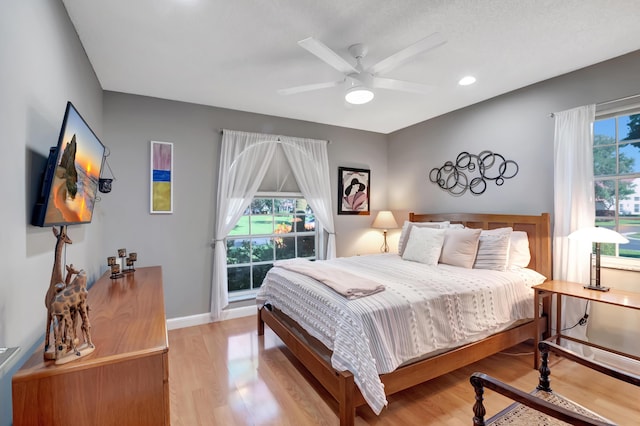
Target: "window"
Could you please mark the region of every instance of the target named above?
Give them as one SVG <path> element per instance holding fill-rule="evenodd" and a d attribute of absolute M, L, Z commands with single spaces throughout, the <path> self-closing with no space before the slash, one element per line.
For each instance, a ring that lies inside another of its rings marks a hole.
<path fill-rule="evenodd" d="M 596 120 L 594 124 L 594 141 L 593 154 L 594 162 L 596 225 L 616 230 L 629 239 L 629 243 L 620 245 L 610 244 L 602 244 L 602 254 L 630 258 L 640 258 L 640 211 L 637 201 L 640 196 L 640 108 L 633 114 L 620 114 Z"/>
<path fill-rule="evenodd" d="M 297 257 L 315 259 L 316 253 L 316 230 L 314 213 L 302 196 L 290 196 L 285 197 L 257 195 L 226 239 L 228 288 L 230 300 L 239 300 L 254 297 L 266 274 L 275 260 L 288 259 Z"/>

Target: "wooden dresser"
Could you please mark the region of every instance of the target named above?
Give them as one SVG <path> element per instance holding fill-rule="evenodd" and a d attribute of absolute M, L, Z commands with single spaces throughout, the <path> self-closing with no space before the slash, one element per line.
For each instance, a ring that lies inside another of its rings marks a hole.
<path fill-rule="evenodd" d="M 92 339 L 96 347 L 94 352 L 78 360 L 62 365 L 43 360 L 43 347 L 36 351 L 12 379 L 13 397 L 13 426 L 32 425 L 136 425 L 169 425 L 168 339 L 166 325 L 161 266 L 139 268 L 119 279 L 111 280 L 107 271 L 89 290 L 89 302 Z"/>

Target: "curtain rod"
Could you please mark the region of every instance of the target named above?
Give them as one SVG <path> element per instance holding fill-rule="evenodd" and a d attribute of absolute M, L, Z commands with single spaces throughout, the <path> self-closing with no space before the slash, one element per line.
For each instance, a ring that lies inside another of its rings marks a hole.
<path fill-rule="evenodd" d="M 596 104 L 596 107 L 618 102 L 624 101 L 640 97 L 640 93 L 638 94 L 636 94 L 621 98 L 617 99 L 610 100 L 602 102 Z"/>
<path fill-rule="evenodd" d="M 277 141 L 279 142 L 281 141 L 280 136 L 281 135 L 266 134 L 264 135 L 275 136 L 277 137 Z M 300 139 L 314 139 L 312 138 L 304 138 L 289 136 L 284 136 L 286 137 L 290 137 Z M 332 141 L 327 139 L 321 139 L 329 144 L 332 144 Z M 223 133 L 225 129 L 217 129 L 221 135 Z M 228 128 L 227 130 L 229 130 Z"/>
<path fill-rule="evenodd" d="M 620 102 L 640 97 L 640 93 L 632 95 L 621 98 L 609 100 L 594 104 L 597 106 L 595 107 L 597 107 L 606 105 L 618 102 Z M 551 118 L 555 117 L 555 112 L 554 114 L 553 112 L 549 114 L 550 119 Z"/>

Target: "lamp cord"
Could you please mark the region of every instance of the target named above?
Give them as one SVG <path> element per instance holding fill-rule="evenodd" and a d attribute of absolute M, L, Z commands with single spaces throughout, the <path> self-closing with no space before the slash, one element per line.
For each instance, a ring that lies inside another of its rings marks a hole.
<path fill-rule="evenodd" d="M 572 329 L 579 325 L 583 326 L 587 324 L 588 315 L 587 312 L 589 304 L 589 300 L 588 299 L 585 305 L 585 311 L 583 317 L 575 324 L 573 326 L 562 329 L 561 331 L 564 331 Z"/>

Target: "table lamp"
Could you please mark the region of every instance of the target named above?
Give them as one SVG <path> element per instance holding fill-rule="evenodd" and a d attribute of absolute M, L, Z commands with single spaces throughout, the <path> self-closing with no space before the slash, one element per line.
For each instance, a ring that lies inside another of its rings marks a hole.
<path fill-rule="evenodd" d="M 391 211 L 379 211 L 372 225 L 373 228 L 378 229 L 383 229 L 384 238 L 384 242 L 381 247 L 381 251 L 385 253 L 389 252 L 389 247 L 387 241 L 387 231 L 390 229 L 398 228 L 398 225 Z"/>
<path fill-rule="evenodd" d="M 567 238 L 579 241 L 586 241 L 595 243 L 595 283 L 593 277 L 593 263 L 592 258 L 594 253 L 590 253 L 590 282 L 588 286 L 584 286 L 584 288 L 601 291 L 608 291 L 609 287 L 602 287 L 600 283 L 600 243 L 616 243 L 621 244 L 628 243 L 629 240 L 617 232 L 607 228 L 601 227 L 586 227 L 577 230 L 570 234 Z"/>

